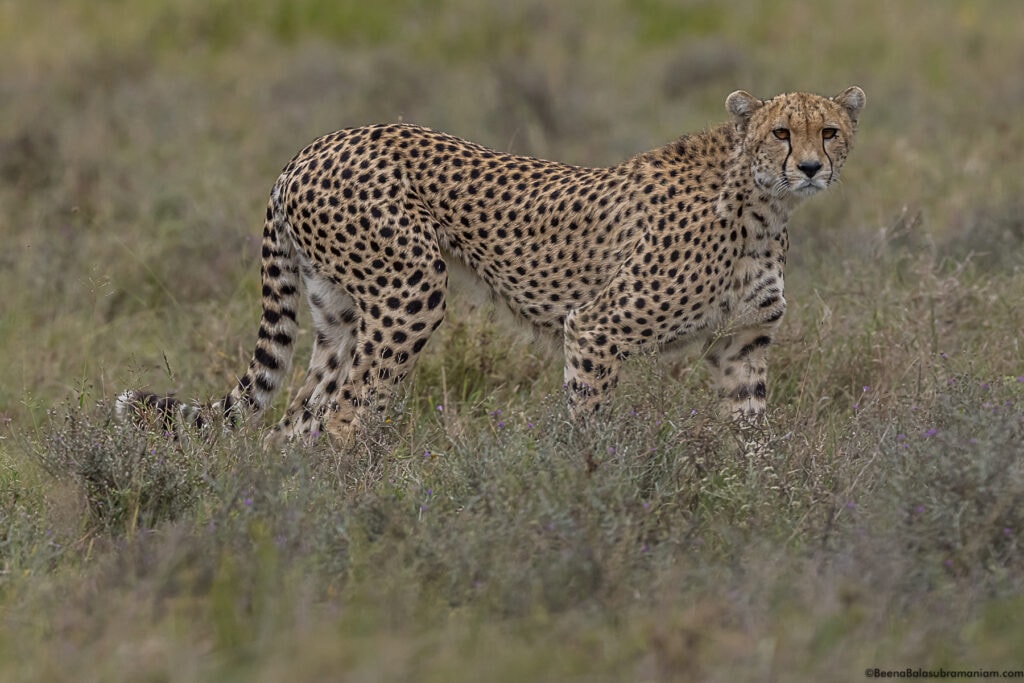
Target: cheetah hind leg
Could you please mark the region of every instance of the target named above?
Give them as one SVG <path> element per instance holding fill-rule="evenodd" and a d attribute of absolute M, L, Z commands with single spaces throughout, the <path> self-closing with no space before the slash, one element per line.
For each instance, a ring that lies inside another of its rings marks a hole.
<path fill-rule="evenodd" d="M 352 298 L 333 282 L 304 265 L 302 272 L 303 282 L 316 334 L 309 366 L 302 386 L 292 399 L 285 414 L 267 437 L 268 445 L 274 446 L 293 439 L 313 441 L 324 431 L 324 415 L 337 405 L 338 391 L 352 364 L 357 335 L 358 310 Z"/>
<path fill-rule="evenodd" d="M 416 270 L 404 287 L 383 292 L 379 298 L 357 302 L 362 313 L 351 366 L 325 421 L 325 429 L 339 446 L 347 445 L 361 426 L 362 418 L 370 411 L 380 412 L 384 410 L 396 387 L 413 369 L 416 359 L 432 333 L 444 320 L 447 285 L 447 269 L 439 253 L 430 254 L 434 259 L 425 263 L 426 269 Z M 380 312 L 379 317 L 374 317 L 373 312 Z"/>

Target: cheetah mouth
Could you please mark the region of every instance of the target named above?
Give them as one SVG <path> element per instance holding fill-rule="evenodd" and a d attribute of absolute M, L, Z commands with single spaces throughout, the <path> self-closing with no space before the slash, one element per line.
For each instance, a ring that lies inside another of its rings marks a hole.
<path fill-rule="evenodd" d="M 795 182 L 789 183 L 789 188 L 791 193 L 801 198 L 808 197 L 821 191 L 826 189 L 828 185 L 824 179 L 818 178 L 801 178 Z"/>

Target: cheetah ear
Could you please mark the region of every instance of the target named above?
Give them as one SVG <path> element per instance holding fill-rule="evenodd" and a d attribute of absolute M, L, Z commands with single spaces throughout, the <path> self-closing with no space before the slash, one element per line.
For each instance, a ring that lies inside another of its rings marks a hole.
<path fill-rule="evenodd" d="M 857 86 L 851 86 L 831 99 L 841 105 L 847 112 L 853 123 L 857 122 L 859 114 L 866 104 L 866 96 L 863 90 Z"/>
<path fill-rule="evenodd" d="M 740 131 L 744 130 L 752 114 L 763 105 L 763 102 L 746 91 L 738 90 L 731 93 L 727 98 L 725 103 L 727 111 L 733 116 L 735 124 Z"/>

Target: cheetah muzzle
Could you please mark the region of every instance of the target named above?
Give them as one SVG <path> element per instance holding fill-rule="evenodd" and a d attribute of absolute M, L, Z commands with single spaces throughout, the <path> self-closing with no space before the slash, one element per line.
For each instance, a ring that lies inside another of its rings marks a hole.
<path fill-rule="evenodd" d="M 590 413 L 614 387 L 624 359 L 639 350 L 683 342 L 701 342 L 724 412 L 745 421 L 761 419 L 765 412 L 767 351 L 785 310 L 783 273 L 788 244 L 786 221 L 797 202 L 837 182 L 865 103 L 864 91 L 854 85 L 832 98 L 797 92 L 763 100 L 739 90 L 725 100 L 731 122 L 687 136 L 608 168 L 586 168 L 497 152 L 459 138 L 408 124 L 378 125 L 342 130 L 317 139 L 289 162 L 274 185 L 267 208 L 262 245 L 262 313 L 253 360 L 230 393 L 212 404 L 200 405 L 138 391 L 126 391 L 116 402 L 119 416 L 148 409 L 168 419 L 204 424 L 222 415 L 231 423 L 263 412 L 288 378 L 296 339 L 299 290 L 305 291 L 316 333 L 308 374 L 273 433 L 286 439 L 328 432 L 344 444 L 358 426 L 361 415 L 382 405 L 397 383 L 408 375 L 429 336 L 443 321 L 448 280 L 447 254 L 465 263 L 523 320 L 564 340 L 564 380 L 573 414 Z"/>

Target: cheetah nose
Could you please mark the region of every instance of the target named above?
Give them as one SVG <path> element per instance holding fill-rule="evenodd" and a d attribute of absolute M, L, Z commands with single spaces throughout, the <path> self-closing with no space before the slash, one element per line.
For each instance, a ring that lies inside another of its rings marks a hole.
<path fill-rule="evenodd" d="M 818 171 L 822 168 L 822 163 L 815 160 L 805 160 L 797 164 L 797 168 L 805 174 L 809 178 L 813 178 Z"/>

